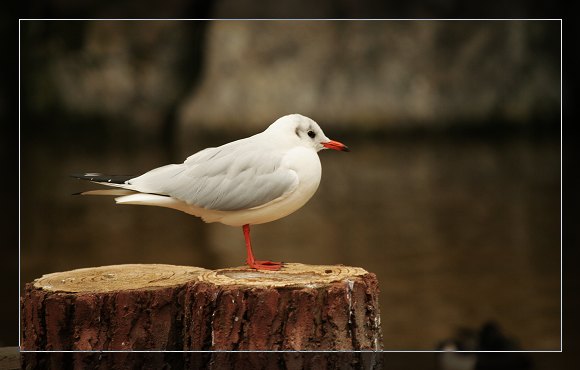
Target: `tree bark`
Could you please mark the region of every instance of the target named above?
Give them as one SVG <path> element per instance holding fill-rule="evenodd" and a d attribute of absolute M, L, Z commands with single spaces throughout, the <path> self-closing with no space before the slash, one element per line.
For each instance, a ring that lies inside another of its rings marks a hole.
<path fill-rule="evenodd" d="M 163 265 L 121 265 L 83 269 L 46 275 L 26 285 L 22 306 L 22 350 L 299 350 L 381 350 L 382 346 L 378 300 L 378 283 L 375 275 L 360 268 L 341 266 L 317 266 L 297 264 L 285 264 L 281 271 L 257 271 L 242 267 L 212 271 L 194 267 Z"/>
<path fill-rule="evenodd" d="M 383 357 L 386 353 L 378 352 L 344 352 L 340 351 L 330 352 L 185 352 L 161 352 L 157 351 L 147 352 L 22 352 L 20 361 L 22 365 L 18 364 L 18 350 L 14 353 L 16 365 L 9 369 L 35 369 L 60 370 L 64 369 L 123 370 L 194 369 L 217 370 L 278 370 L 301 369 L 325 369 L 376 370 L 383 369 Z"/>
<path fill-rule="evenodd" d="M 192 267 L 150 264 L 152 265 L 120 265 L 81 269 L 45 275 L 31 283 L 26 284 L 22 305 L 22 350 L 138 350 L 157 349 L 161 350 L 182 348 L 182 304 L 187 283 L 193 281 L 204 269 Z"/>

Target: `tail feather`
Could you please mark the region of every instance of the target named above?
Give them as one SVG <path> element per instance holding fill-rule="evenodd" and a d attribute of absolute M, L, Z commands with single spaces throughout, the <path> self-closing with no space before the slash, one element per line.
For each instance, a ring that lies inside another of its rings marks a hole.
<path fill-rule="evenodd" d="M 118 188 L 116 189 L 109 189 L 107 190 L 103 189 L 91 190 L 78 193 L 73 195 L 105 195 L 128 196 L 138 194 L 148 194 L 163 197 L 167 196 L 165 195 L 147 191 L 139 188 L 134 184 L 128 182 L 136 177 L 132 176 L 120 175 L 106 175 L 98 173 L 86 173 L 84 174 L 73 174 L 72 177 L 93 182 L 98 184 Z"/>

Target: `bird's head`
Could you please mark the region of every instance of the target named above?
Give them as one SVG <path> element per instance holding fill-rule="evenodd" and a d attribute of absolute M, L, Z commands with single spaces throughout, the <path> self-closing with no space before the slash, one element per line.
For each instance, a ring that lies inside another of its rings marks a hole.
<path fill-rule="evenodd" d="M 275 121 L 268 129 L 270 131 L 282 132 L 286 138 L 294 144 L 312 148 L 317 151 L 325 149 L 331 149 L 341 151 L 349 151 L 348 147 L 340 142 L 329 139 L 315 121 L 309 118 L 299 114 L 291 114 L 282 117 Z"/>

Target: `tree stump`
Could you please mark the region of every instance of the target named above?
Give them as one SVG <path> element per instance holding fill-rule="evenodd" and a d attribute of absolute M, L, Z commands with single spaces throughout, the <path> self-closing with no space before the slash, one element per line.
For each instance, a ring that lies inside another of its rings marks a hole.
<path fill-rule="evenodd" d="M 244 267 L 203 272 L 198 277 L 200 282 L 189 286 L 184 305 L 185 349 L 234 350 L 378 350 L 382 348 L 378 302 L 378 283 L 375 276 L 360 268 L 341 266 L 318 266 L 289 263 L 280 271 L 255 271 Z"/>
<path fill-rule="evenodd" d="M 122 350 L 173 349 L 178 350 L 182 348 L 182 313 L 181 304 L 187 283 L 195 279 L 204 269 L 193 267 L 151 264 L 146 265 L 134 264 L 81 269 L 45 275 L 31 283 L 26 284 L 22 307 L 22 350 Z"/>
<path fill-rule="evenodd" d="M 360 268 L 341 266 L 314 266 L 287 263 L 280 271 L 258 271 L 242 267 L 211 271 L 195 267 L 164 265 L 122 265 L 83 269 L 46 275 L 26 285 L 22 306 L 22 350 L 325 350 L 381 350 L 382 346 L 378 300 L 378 283 L 375 275 Z"/>

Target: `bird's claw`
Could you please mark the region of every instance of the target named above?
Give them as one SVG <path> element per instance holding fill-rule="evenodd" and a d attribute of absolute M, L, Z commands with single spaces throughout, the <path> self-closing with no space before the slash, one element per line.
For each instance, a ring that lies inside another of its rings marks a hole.
<path fill-rule="evenodd" d="M 258 270 L 263 270 L 276 271 L 280 270 L 283 264 L 282 262 L 276 262 L 265 260 L 257 260 L 252 262 L 247 262 L 248 266 L 251 268 Z"/>

